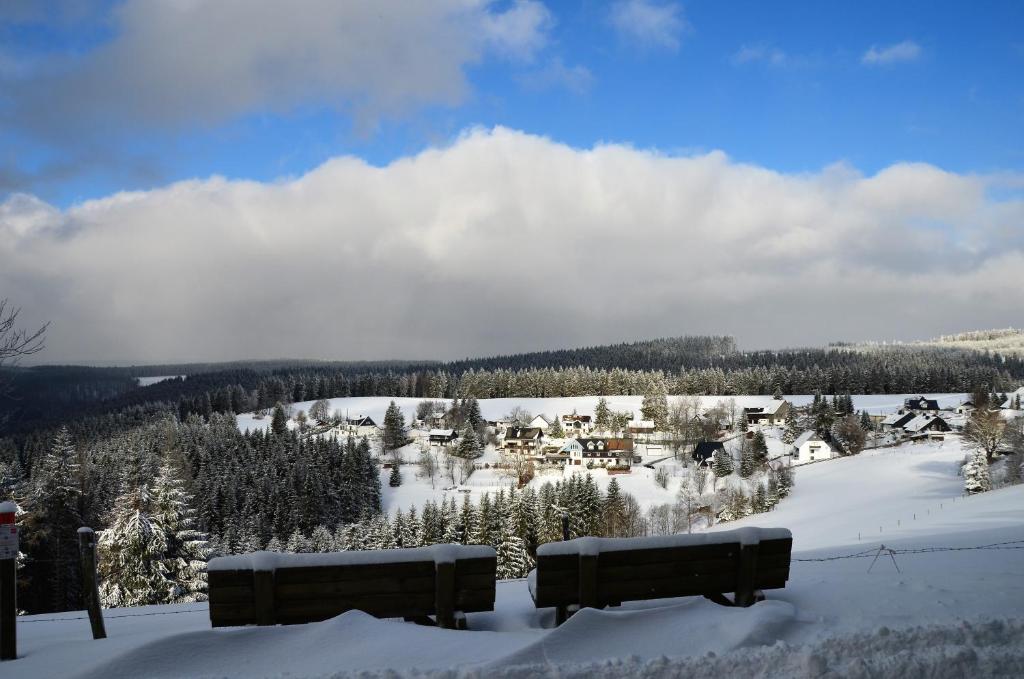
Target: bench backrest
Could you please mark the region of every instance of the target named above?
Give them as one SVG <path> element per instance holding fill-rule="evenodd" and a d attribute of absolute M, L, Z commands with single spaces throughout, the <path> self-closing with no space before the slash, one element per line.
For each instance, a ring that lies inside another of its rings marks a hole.
<path fill-rule="evenodd" d="M 662 538 L 638 538 L 616 539 L 585 538 L 543 545 L 539 548 L 532 592 L 536 606 L 543 607 L 582 604 L 600 607 L 625 601 L 727 593 L 748 590 L 784 588 L 789 575 L 792 536 L 787 529 L 741 529 L 708 534 L 667 536 Z"/>
<path fill-rule="evenodd" d="M 439 545 L 423 548 L 297 555 L 260 552 L 256 554 L 217 558 L 211 561 L 208 574 L 211 624 L 215 627 L 254 624 L 287 624 L 313 622 L 330 618 L 349 610 L 360 610 L 378 617 L 421 616 L 493 610 L 495 596 L 496 556 L 494 550 L 488 546 Z"/>

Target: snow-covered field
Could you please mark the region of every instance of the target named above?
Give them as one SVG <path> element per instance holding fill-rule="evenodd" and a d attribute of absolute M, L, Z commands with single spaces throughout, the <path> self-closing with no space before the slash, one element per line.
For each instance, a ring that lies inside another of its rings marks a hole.
<path fill-rule="evenodd" d="M 159 376 L 137 377 L 136 379 L 140 387 L 145 387 L 164 381 L 180 377 L 185 378 L 185 375 L 169 375 L 165 376 Z"/>
<path fill-rule="evenodd" d="M 592 414 L 600 397 L 594 396 L 556 398 L 509 398 L 483 399 L 479 401 L 483 418 L 493 420 L 504 417 L 516 406 L 524 408 L 534 415 L 552 416 L 577 412 L 581 414 Z M 417 406 L 423 399 L 415 398 L 363 397 L 329 399 L 331 410 L 343 416 L 355 417 L 359 415 L 369 416 L 381 425 L 385 411 L 392 400 L 401 408 L 408 423 L 413 417 Z M 886 395 L 853 395 L 855 410 L 866 410 L 871 414 L 887 414 L 898 411 L 903 405 L 905 399 L 919 394 L 890 394 Z M 699 396 L 703 408 L 713 407 L 722 401 L 734 400 L 738 409 L 764 406 L 771 400 L 771 396 Z M 609 406 L 614 411 L 630 411 L 639 416 L 643 396 L 606 396 Z M 270 422 L 269 416 L 257 420 L 252 413 L 238 415 L 238 428 L 252 430 L 267 428 Z M 942 409 L 956 406 L 966 398 L 964 393 L 946 394 L 923 394 L 928 398 L 936 399 Z M 784 397 L 796 406 L 804 406 L 812 401 L 814 395 L 788 395 Z M 291 404 L 294 411 L 308 411 L 315 401 L 305 401 Z M 670 401 L 680 397 L 669 396 Z"/>
<path fill-rule="evenodd" d="M 795 490 L 775 511 L 722 526 L 783 525 L 793 530 L 795 559 L 787 589 L 768 592 L 768 600 L 747 609 L 727 609 L 698 598 L 627 604 L 618 609 L 583 611 L 553 630 L 551 610 L 535 611 L 523 581 L 500 582 L 495 612 L 468 615 L 471 631 L 447 631 L 350 613 L 322 623 L 290 627 L 211 629 L 203 604 L 106 611 L 109 640 L 91 641 L 88 623 L 80 614 L 30 616 L 19 621 L 21 660 L 0 665 L 1 677 L 280 677 L 324 677 L 366 672 L 366 676 L 415 676 L 441 671 L 442 676 L 500 677 L 853 676 L 961 677 L 966 676 L 1024 676 L 1024 540 L 1024 485 L 965 498 L 959 496 L 961 481 L 955 473 L 964 453 L 955 437 L 943 443 L 911 444 L 799 468 Z M 874 563 L 872 554 L 832 560 L 818 560 L 876 550 L 881 543 L 899 552 Z M 996 548 L 963 549 L 1009 542 Z"/>

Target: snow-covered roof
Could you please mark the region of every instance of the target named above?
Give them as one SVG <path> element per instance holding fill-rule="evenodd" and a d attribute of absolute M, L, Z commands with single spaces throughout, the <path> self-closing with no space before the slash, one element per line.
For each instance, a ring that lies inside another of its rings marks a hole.
<path fill-rule="evenodd" d="M 630 420 L 627 426 L 631 428 L 646 428 L 653 429 L 655 425 L 654 421 L 650 420 Z"/>
<path fill-rule="evenodd" d="M 538 556 L 570 555 L 574 554 L 595 555 L 605 552 L 624 551 L 642 549 L 657 549 L 731 543 L 756 544 L 763 540 L 792 539 L 792 533 L 787 528 L 766 528 L 746 527 L 712 533 L 694 534 L 677 534 L 673 535 L 631 538 L 610 538 L 584 537 L 566 541 L 546 543 L 537 548 Z"/>
<path fill-rule="evenodd" d="M 827 443 L 815 430 L 808 430 L 803 433 L 794 441 L 793 446 L 798 448 L 808 441 L 815 440 Z"/>
<path fill-rule="evenodd" d="M 453 435 L 454 431 L 453 429 L 432 429 L 428 432 L 430 437 L 445 437 L 449 438 Z"/>
<path fill-rule="evenodd" d="M 918 432 L 936 420 L 940 420 L 943 418 L 927 415 L 920 415 L 903 425 L 903 429 L 908 432 Z"/>
<path fill-rule="evenodd" d="M 261 551 L 247 554 L 217 557 L 209 561 L 207 568 L 209 572 L 240 570 L 273 571 L 278 568 L 365 565 L 425 561 L 432 561 L 436 563 L 453 562 L 459 558 L 493 558 L 495 554 L 494 548 L 484 545 L 439 544 L 414 548 L 364 551 L 349 551 L 329 553 L 309 553 L 293 554 Z"/>

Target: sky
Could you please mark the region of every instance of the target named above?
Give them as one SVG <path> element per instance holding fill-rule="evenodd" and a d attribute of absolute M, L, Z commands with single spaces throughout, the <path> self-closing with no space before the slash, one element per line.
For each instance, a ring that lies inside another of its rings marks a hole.
<path fill-rule="evenodd" d="M 42 362 L 152 362 L 254 358 L 452 358 L 684 334 L 734 334 L 745 348 L 818 345 L 837 340 L 924 338 L 971 328 L 1019 326 L 1024 315 L 1024 4 L 1017 2 L 758 2 L 638 0 L 437 0 L 425 4 L 385 0 L 184 0 L 99 2 L 7 0 L 0 4 L 0 296 L 21 307 L 24 324 L 51 323 Z"/>

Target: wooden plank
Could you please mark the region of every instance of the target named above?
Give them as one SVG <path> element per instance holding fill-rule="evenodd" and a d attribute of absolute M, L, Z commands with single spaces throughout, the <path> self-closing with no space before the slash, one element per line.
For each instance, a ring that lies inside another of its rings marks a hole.
<path fill-rule="evenodd" d="M 711 592 L 724 593 L 734 591 L 736 580 L 733 575 L 725 576 L 703 576 L 691 578 L 677 578 L 655 579 L 645 581 L 601 582 L 598 587 L 598 597 L 601 602 L 617 602 L 658 598 L 667 598 L 702 595 Z"/>
<path fill-rule="evenodd" d="M 496 597 L 495 590 L 466 590 L 468 591 L 458 592 L 455 597 L 455 610 L 460 610 L 464 612 L 474 612 L 494 610 L 494 605 Z"/>
<path fill-rule="evenodd" d="M 554 571 L 537 569 L 537 582 L 538 586 L 555 586 L 562 585 L 578 587 L 579 573 L 578 566 L 571 570 L 556 570 Z"/>
<path fill-rule="evenodd" d="M 598 604 L 598 566 L 599 556 L 595 554 L 581 554 L 579 557 L 579 593 L 578 600 L 581 607 L 596 607 Z"/>
<path fill-rule="evenodd" d="M 208 596 L 211 603 L 252 603 L 254 600 L 254 588 L 250 585 L 248 586 L 224 586 L 210 587 Z"/>
<path fill-rule="evenodd" d="M 333 582 L 382 578 L 404 578 L 433 576 L 435 569 L 433 561 L 389 563 L 371 565 L 296 567 L 280 568 L 276 570 L 276 581 L 282 584 L 292 584 L 314 582 Z"/>
<path fill-rule="evenodd" d="M 663 562 L 624 566 L 607 566 L 602 562 L 599 567 L 599 577 L 602 581 L 609 580 L 642 580 L 650 578 L 665 578 L 675 576 L 702 575 L 714 575 L 724 573 L 735 573 L 738 565 L 737 561 L 732 559 L 720 559 L 716 560 Z"/>
<path fill-rule="evenodd" d="M 318 600 L 281 602 L 276 612 L 279 619 L 297 621 L 304 617 L 310 620 L 317 619 L 321 620 L 338 615 L 349 610 L 360 610 L 378 617 L 399 617 L 415 615 L 427 615 L 435 613 L 435 601 L 433 596 L 402 596 L 362 598 L 327 598 Z"/>
<path fill-rule="evenodd" d="M 276 574 L 271 571 L 254 571 L 254 605 L 256 612 L 257 625 L 275 625 L 275 617 L 274 580 Z"/>
<path fill-rule="evenodd" d="M 571 589 L 561 588 L 538 588 L 536 593 L 535 602 L 535 606 L 539 608 L 574 604 L 578 602 L 578 588 Z"/>
<path fill-rule="evenodd" d="M 759 570 L 756 577 L 756 587 L 759 589 L 775 589 L 784 588 L 786 583 L 789 578 L 789 568 L 785 569 L 765 570 Z"/>
<path fill-rule="evenodd" d="M 496 572 L 497 562 L 496 557 L 485 557 L 481 558 L 473 558 L 465 559 L 461 558 L 456 560 L 456 573 L 458 577 L 464 574 L 490 574 L 493 576 Z"/>
<path fill-rule="evenodd" d="M 784 553 L 788 555 L 792 552 L 792 538 L 786 538 L 788 539 L 767 540 L 759 542 L 759 554 L 780 554 Z"/>
<path fill-rule="evenodd" d="M 434 578 L 429 576 L 412 578 L 378 578 L 363 580 L 349 580 L 329 582 L 276 583 L 275 594 L 280 599 L 309 599 L 324 596 L 346 595 L 367 596 L 378 594 L 429 594 L 434 592 Z"/>
<path fill-rule="evenodd" d="M 647 563 L 697 561 L 737 558 L 739 551 L 739 545 L 735 543 L 651 549 L 611 551 L 601 553 L 601 561 L 606 566 L 635 565 Z"/>
<path fill-rule="evenodd" d="M 455 585 L 457 589 L 479 589 L 489 586 L 493 587 L 497 576 L 494 572 L 488 573 L 476 573 L 464 574 L 456 572 Z"/>
<path fill-rule="evenodd" d="M 739 570 L 737 576 L 734 601 L 737 606 L 747 607 L 755 603 L 755 596 L 758 562 L 759 544 L 746 544 L 741 546 Z"/>
<path fill-rule="evenodd" d="M 455 563 L 447 562 L 438 562 L 436 566 L 435 605 L 435 611 L 438 626 L 444 629 L 453 629 L 455 623 L 454 616 L 456 608 L 456 593 L 455 589 L 456 569 Z"/>
<path fill-rule="evenodd" d="M 253 570 L 237 570 L 235 571 L 212 571 L 208 573 L 208 583 L 210 587 L 247 585 L 251 587 L 253 582 Z"/>
<path fill-rule="evenodd" d="M 249 624 L 253 624 L 257 623 L 255 607 L 250 604 L 217 604 L 211 603 L 209 608 L 211 621 L 212 626 L 235 626 Z"/>

